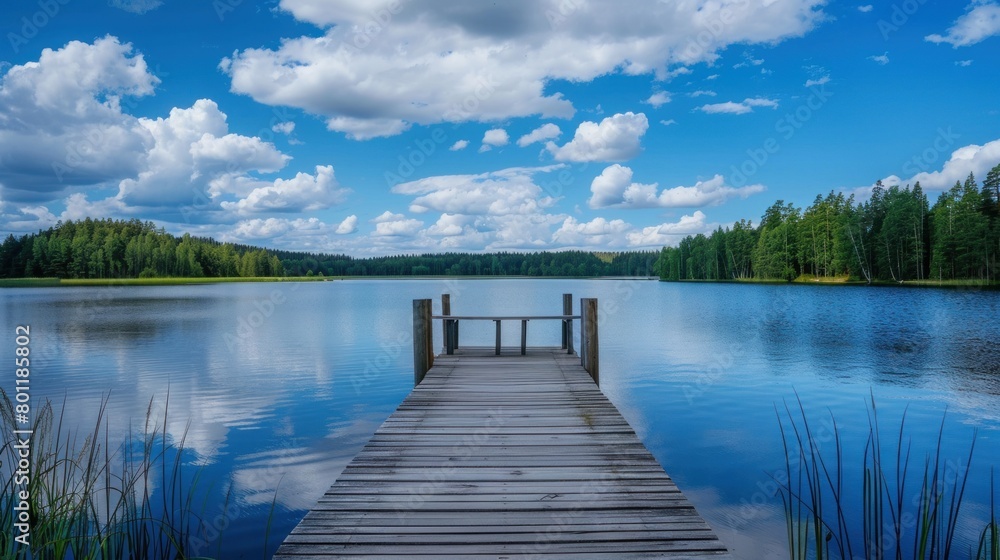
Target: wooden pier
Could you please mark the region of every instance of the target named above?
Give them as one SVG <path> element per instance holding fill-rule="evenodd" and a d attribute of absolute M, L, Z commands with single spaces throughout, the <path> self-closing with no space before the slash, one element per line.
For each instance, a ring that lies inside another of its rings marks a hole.
<path fill-rule="evenodd" d="M 414 353 L 416 386 L 279 548 L 276 558 L 441 558 L 502 559 L 730 558 L 726 548 L 637 437 L 633 430 L 597 386 L 597 300 L 582 300 L 580 317 L 564 304 L 563 315 L 520 317 L 451 316 L 449 304 L 438 317 L 430 314 L 430 300 L 414 301 Z M 562 326 L 562 348 L 524 348 L 519 348 L 458 346 L 458 324 L 464 320 L 494 320 L 519 321 L 559 320 Z M 444 320 L 445 348 L 441 355 L 432 356 L 432 320 Z M 581 358 L 573 350 L 572 321 L 581 319 Z"/>

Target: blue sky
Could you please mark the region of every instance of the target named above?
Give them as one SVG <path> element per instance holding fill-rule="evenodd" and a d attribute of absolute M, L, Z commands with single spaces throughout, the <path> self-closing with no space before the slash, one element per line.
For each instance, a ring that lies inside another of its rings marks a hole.
<path fill-rule="evenodd" d="M 919 179 L 932 198 L 972 171 L 981 179 L 1000 159 L 1000 99 L 995 84 L 1000 67 L 1000 4 L 995 0 L 860 2 L 812 0 L 526 0 L 456 3 L 426 0 L 223 0 L 182 2 L 167 0 L 40 0 L 11 3 L 0 18 L 0 232 L 21 234 L 85 216 L 150 219 L 171 231 L 278 248 L 366 255 L 410 252 L 575 249 L 613 250 L 657 248 L 744 218 L 755 220 L 778 198 L 806 207 L 816 195 L 838 190 L 864 197 L 875 180 L 906 185 Z"/>

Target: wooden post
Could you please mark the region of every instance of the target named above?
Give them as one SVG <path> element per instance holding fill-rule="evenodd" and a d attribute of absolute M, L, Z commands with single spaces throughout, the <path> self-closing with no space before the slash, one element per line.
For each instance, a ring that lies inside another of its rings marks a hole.
<path fill-rule="evenodd" d="M 449 354 L 454 354 L 454 352 L 458 347 L 458 325 L 459 321 L 457 319 L 453 319 L 448 321 L 449 325 L 449 329 L 448 336 L 450 336 L 450 350 Z"/>
<path fill-rule="evenodd" d="M 526 355 L 526 342 L 527 326 L 528 320 L 521 320 L 521 355 Z"/>
<path fill-rule="evenodd" d="M 571 334 L 571 322 L 563 321 L 562 330 L 562 349 L 569 349 L 572 347 Z M 572 294 L 563 294 L 563 315 L 572 315 Z"/>
<path fill-rule="evenodd" d="M 415 386 L 421 383 L 426 373 L 431 367 L 433 363 L 433 334 L 431 317 L 432 313 L 432 302 L 429 298 L 420 300 L 413 300 L 413 336 L 414 358 L 414 380 Z"/>
<path fill-rule="evenodd" d="M 442 319 L 442 331 L 446 354 L 451 355 L 454 353 L 454 343 L 450 319 Z M 442 294 L 441 298 L 442 312 L 443 317 L 451 315 L 450 294 Z"/>
<path fill-rule="evenodd" d="M 587 308 L 585 304 L 585 299 L 581 297 L 580 304 L 580 309 L 579 316 L 580 314 L 581 336 L 579 352 L 581 361 L 581 365 L 589 372 L 586 362 L 587 356 L 586 347 L 587 339 L 585 335 L 587 328 Z"/>
<path fill-rule="evenodd" d="M 499 356 L 501 352 L 501 322 L 499 319 L 495 319 L 496 329 L 496 339 L 495 354 Z"/>
<path fill-rule="evenodd" d="M 425 308 L 425 316 L 426 340 L 425 344 L 427 357 L 427 366 L 428 370 L 432 367 L 434 362 L 435 352 L 433 340 L 433 323 L 431 318 L 433 315 L 433 303 L 431 299 L 426 299 L 424 304 Z"/>
<path fill-rule="evenodd" d="M 581 299 L 581 313 L 583 320 L 581 350 L 583 354 L 582 361 L 586 370 L 590 373 L 595 383 L 599 385 L 599 347 L 598 324 L 598 300 L 594 298 Z"/>
<path fill-rule="evenodd" d="M 574 320 L 570 319 L 565 321 L 566 338 L 567 342 L 567 354 L 573 355 L 574 351 L 573 330 L 573 321 Z"/>

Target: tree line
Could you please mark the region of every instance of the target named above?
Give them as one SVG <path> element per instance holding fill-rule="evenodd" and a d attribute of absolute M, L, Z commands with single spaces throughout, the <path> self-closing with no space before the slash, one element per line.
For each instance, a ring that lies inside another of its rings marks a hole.
<path fill-rule="evenodd" d="M 616 253 L 599 253 L 580 251 L 541 252 L 529 253 L 506 252 L 490 253 L 446 253 L 356 258 L 344 255 L 321 255 L 299 252 L 274 251 L 291 276 L 300 276 L 321 273 L 328 276 L 401 276 L 425 275 L 446 276 L 529 276 L 536 277 L 569 276 L 591 277 L 606 276 L 655 276 L 658 253 L 654 251 L 636 251 Z"/>
<path fill-rule="evenodd" d="M 599 253 L 576 251 L 530 253 L 489 253 L 483 254 L 451 253 L 357 258 L 349 256 L 273 250 L 185 235 L 177 237 L 147 221 L 134 220 L 88 219 L 62 222 L 49 229 L 18 237 L 10 234 L 0 246 L 0 278 L 66 278 L 233 277 L 328 276 L 402 276 L 425 275 L 482 276 L 512 275 L 535 276 L 655 276 L 658 252 Z"/>
<path fill-rule="evenodd" d="M 854 197 L 832 192 L 825 196 L 817 196 L 812 204 L 804 210 L 780 200 L 767 209 L 757 227 L 747 220 L 740 220 L 731 227 L 684 238 L 677 247 L 663 247 L 657 263 L 657 272 L 663 280 L 793 280 L 802 276 L 824 279 L 843 278 L 871 282 L 902 282 L 912 280 L 957 280 L 968 279 L 995 281 L 1000 250 L 1000 164 L 988 173 L 980 188 L 973 174 L 941 194 L 932 207 L 920 184 L 885 187 L 879 180 L 867 201 L 857 203 Z"/>
<path fill-rule="evenodd" d="M 62 222 L 47 230 L 19 237 L 9 235 L 0 247 L 0 276 L 9 278 L 32 277 L 85 278 L 208 277 L 259 277 L 284 275 L 284 269 L 279 259 L 262 249 L 248 246 L 219 243 L 213 240 L 185 235 L 179 238 L 167 233 L 150 222 L 88 219 Z"/>

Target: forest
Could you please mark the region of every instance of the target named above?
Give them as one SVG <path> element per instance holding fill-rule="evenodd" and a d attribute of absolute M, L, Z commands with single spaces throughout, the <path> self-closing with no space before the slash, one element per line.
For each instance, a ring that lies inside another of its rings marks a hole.
<path fill-rule="evenodd" d="M 198 277 L 369 276 L 451 275 L 460 276 L 522 275 L 527 276 L 655 276 L 657 252 L 598 253 L 578 251 L 527 253 L 491 253 L 481 254 L 453 253 L 356 258 L 348 256 L 272 250 L 184 235 L 178 238 L 152 223 L 138 220 L 88 220 L 62 222 L 47 230 L 19 237 L 9 235 L 0 246 L 0 278 L 54 278 L 87 279 Z"/>
<path fill-rule="evenodd" d="M 396 276 L 419 275 L 476 276 L 496 276 L 511 275 L 536 277 L 565 276 L 593 277 L 606 276 L 655 276 L 658 253 L 654 251 L 639 252 L 603 253 L 572 251 L 521 253 L 504 252 L 498 253 L 449 253 L 376 257 L 359 259 L 341 255 L 321 255 L 275 251 L 291 276 L 309 275 L 313 270 L 327 275 L 346 276 Z"/>
<path fill-rule="evenodd" d="M 758 226 L 744 219 L 725 229 L 684 238 L 677 247 L 664 247 L 657 263 L 657 272 L 663 280 L 778 280 L 861 281 L 869 283 L 898 283 L 917 280 L 974 280 L 995 283 L 1000 252 L 1000 164 L 989 172 L 981 188 L 973 175 L 943 192 L 931 207 L 919 182 L 910 187 L 874 185 L 870 199 L 860 203 L 840 192 L 818 197 L 804 210 L 779 200 L 766 210 Z"/>

